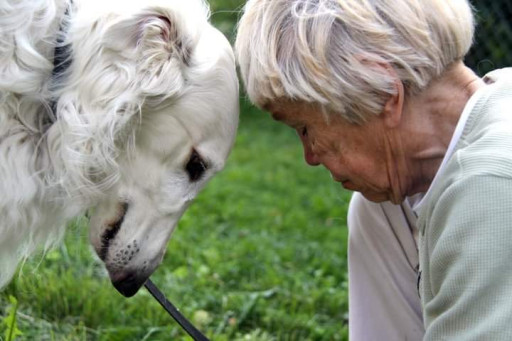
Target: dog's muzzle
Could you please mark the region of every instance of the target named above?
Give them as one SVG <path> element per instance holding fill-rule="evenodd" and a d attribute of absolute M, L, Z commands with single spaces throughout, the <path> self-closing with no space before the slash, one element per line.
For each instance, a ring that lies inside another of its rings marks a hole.
<path fill-rule="evenodd" d="M 122 272 L 110 275 L 113 286 L 117 289 L 119 293 L 126 297 L 131 297 L 136 294 L 141 287 L 142 287 L 149 277 L 149 275 L 142 274 L 138 274 L 135 272 Z"/>

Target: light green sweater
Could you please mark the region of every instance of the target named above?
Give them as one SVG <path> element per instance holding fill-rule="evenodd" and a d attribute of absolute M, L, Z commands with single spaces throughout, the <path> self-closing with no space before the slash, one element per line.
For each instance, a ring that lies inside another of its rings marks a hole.
<path fill-rule="evenodd" d="M 421 275 L 419 286 L 426 330 L 425 340 L 512 340 L 512 69 L 502 69 L 492 73 L 487 77 L 497 81 L 485 87 L 469 116 L 460 139 L 452 156 L 426 196 L 419 212 L 418 225 L 420 233 L 420 267 Z"/>

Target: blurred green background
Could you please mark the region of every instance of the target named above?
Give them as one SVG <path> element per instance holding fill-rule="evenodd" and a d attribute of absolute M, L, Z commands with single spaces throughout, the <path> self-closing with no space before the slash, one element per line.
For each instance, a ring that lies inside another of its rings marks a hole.
<path fill-rule="evenodd" d="M 470 0 L 474 8 L 475 17 L 477 26 L 473 45 L 465 59 L 466 64 L 481 76 L 494 69 L 512 66 L 512 1 L 508 0 Z"/>

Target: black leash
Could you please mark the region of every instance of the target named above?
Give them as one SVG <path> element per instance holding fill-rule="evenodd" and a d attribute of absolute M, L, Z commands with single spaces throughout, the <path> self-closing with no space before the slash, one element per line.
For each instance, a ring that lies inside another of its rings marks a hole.
<path fill-rule="evenodd" d="M 69 1 L 64 14 L 61 20 L 55 43 L 53 62 L 54 67 L 52 71 L 52 77 L 50 89 L 53 91 L 59 87 L 65 76 L 66 71 L 68 70 L 72 62 L 71 45 L 66 43 L 65 34 L 66 36 L 68 22 L 69 22 L 73 4 L 73 0 L 69 0 Z M 51 124 L 55 122 L 57 118 L 57 104 L 58 98 L 51 98 L 49 105 L 51 110 L 51 111 L 46 119 L 47 120 L 46 124 Z"/>
<path fill-rule="evenodd" d="M 154 285 L 150 279 L 148 279 L 145 284 L 146 288 L 151 294 L 160 304 L 172 317 L 195 341 L 209 341 L 209 339 L 205 336 L 188 321 L 171 302 L 167 300 L 163 293 Z"/>

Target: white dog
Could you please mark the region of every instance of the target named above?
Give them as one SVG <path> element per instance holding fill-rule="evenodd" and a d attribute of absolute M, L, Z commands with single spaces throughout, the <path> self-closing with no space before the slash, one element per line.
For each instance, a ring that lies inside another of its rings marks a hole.
<path fill-rule="evenodd" d="M 171 234 L 177 222 L 191 201 L 207 181 L 222 168 L 233 144 L 238 122 L 238 86 L 232 49 L 225 37 L 208 23 L 208 6 L 200 0 L 4 0 L 0 4 L 0 288 L 8 283 L 20 261 L 40 246 L 49 247 L 62 236 L 66 221 L 91 209 L 90 240 L 99 257 L 103 260 L 115 287 L 126 297 L 135 294 L 161 261 Z"/>

